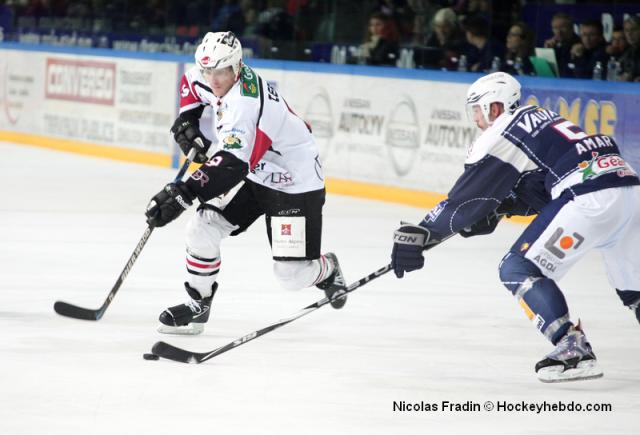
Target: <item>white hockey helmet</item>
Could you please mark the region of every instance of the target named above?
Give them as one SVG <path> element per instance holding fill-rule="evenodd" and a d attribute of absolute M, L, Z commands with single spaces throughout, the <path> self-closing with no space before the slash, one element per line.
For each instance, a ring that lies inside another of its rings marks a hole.
<path fill-rule="evenodd" d="M 490 124 L 490 109 L 491 103 L 497 102 L 502 104 L 506 113 L 512 113 L 520 106 L 521 90 L 521 85 L 515 78 L 508 74 L 503 72 L 495 72 L 482 77 L 474 82 L 468 89 L 466 104 L 467 114 L 469 121 L 473 120 L 474 107 L 478 106 L 488 124 Z"/>
<path fill-rule="evenodd" d="M 208 32 L 205 36 L 195 52 L 195 61 L 199 68 L 203 70 L 210 69 L 222 69 L 231 66 L 235 75 L 238 76 L 242 63 L 242 47 L 240 42 L 232 32 Z"/>

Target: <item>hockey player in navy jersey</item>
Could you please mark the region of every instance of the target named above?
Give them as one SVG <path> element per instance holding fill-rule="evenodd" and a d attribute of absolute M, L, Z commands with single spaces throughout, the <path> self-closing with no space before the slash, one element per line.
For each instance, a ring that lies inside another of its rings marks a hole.
<path fill-rule="evenodd" d="M 623 159 L 613 138 L 601 134 L 588 135 L 577 126 L 552 111 L 536 106 L 519 106 L 521 84 L 507 73 L 494 73 L 481 78 L 470 86 L 466 103 L 469 116 L 483 132 L 469 148 L 463 172 L 444 200 L 439 204 L 417 225 L 404 224 L 395 232 L 391 266 L 398 277 L 424 266 L 423 250 L 456 233 L 466 236 L 491 233 L 503 215 L 537 215 L 504 257 L 499 266 L 500 278 L 544 336 L 554 345 L 555 349 L 536 365 L 537 377 L 544 382 L 599 378 L 603 373 L 597 363 L 595 355 L 580 325 L 571 321 L 566 300 L 556 282 L 592 248 L 601 249 L 610 282 L 625 306 L 633 310 L 640 322 L 640 258 L 635 251 L 640 244 L 640 182 L 635 172 Z"/>
<path fill-rule="evenodd" d="M 243 64 L 241 42 L 230 32 L 210 33 L 205 35 L 195 54 L 196 65 L 185 72 L 180 84 L 180 112 L 171 130 L 185 155 L 194 148 L 198 151 L 194 161 L 204 164 L 185 182 L 170 183 L 152 199 L 146 213 L 149 225 L 160 227 L 174 220 L 198 198 L 200 204 L 187 229 L 186 275 L 185 288 L 189 297 L 188 302 L 168 308 L 160 314 L 160 333 L 199 334 L 209 317 L 212 300 L 218 286 L 216 279 L 221 266 L 220 242 L 223 238 L 240 234 L 263 214 L 266 218 L 268 240 L 271 244 L 275 274 L 284 288 L 295 290 L 316 285 L 330 297 L 346 285 L 335 253 L 321 254 L 322 207 L 325 201 L 324 179 L 316 145 L 310 127 L 292 111 L 282 96 L 250 68 Z M 206 106 L 211 106 L 215 113 L 216 145 L 201 133 L 199 121 Z M 333 308 L 341 308 L 347 300 L 343 297 L 330 301 Z"/>

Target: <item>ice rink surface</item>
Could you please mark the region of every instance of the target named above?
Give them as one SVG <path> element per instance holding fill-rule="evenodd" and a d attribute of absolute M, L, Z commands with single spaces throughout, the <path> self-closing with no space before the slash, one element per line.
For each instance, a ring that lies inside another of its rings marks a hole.
<path fill-rule="evenodd" d="M 143 360 L 141 355 L 160 339 L 191 350 L 208 351 L 293 313 L 324 296 L 317 288 L 294 293 L 281 290 L 274 279 L 263 219 L 246 233 L 223 242 L 223 264 L 211 319 L 203 335 L 192 337 L 163 336 L 155 331 L 160 311 L 183 300 L 185 217 L 155 232 L 103 319 L 95 323 L 56 316 L 52 307 L 57 299 L 96 309 L 103 301 L 145 229 L 143 211 L 150 197 L 175 176 L 174 170 L 123 163 L 0 143 L 0 435 L 73 434 L 325 434 L 637 434 L 640 429 L 640 325 L 609 287 L 598 253 L 592 253 L 561 282 L 574 320 L 580 317 L 606 376 L 599 380 L 549 385 L 537 381 L 532 367 L 551 349 L 498 279 L 497 264 L 523 226 L 504 222 L 493 235 L 466 240 L 456 237 L 428 253 L 426 267 L 399 281 L 390 273 L 352 293 L 343 311 L 326 307 L 273 332 L 200 365 Z M 325 210 L 323 249 L 337 252 L 349 283 L 388 263 L 392 233 L 400 219 L 418 222 L 426 210 L 330 195 Z M 486 401 L 498 404 L 611 404 L 612 412 L 552 412 L 484 410 Z M 394 411 L 394 402 L 438 404 L 438 411 Z M 480 404 L 481 411 L 442 411 L 444 402 Z"/>

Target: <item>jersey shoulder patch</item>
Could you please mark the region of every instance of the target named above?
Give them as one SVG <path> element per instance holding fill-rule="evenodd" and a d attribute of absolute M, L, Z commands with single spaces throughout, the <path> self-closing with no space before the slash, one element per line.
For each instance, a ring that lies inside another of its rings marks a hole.
<path fill-rule="evenodd" d="M 240 89 L 241 95 L 258 99 L 259 95 L 258 76 L 249 66 L 243 65 L 240 75 Z"/>

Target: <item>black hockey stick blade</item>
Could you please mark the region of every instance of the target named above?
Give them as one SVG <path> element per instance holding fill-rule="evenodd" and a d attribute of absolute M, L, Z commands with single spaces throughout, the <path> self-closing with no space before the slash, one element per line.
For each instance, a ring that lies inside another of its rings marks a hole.
<path fill-rule="evenodd" d="M 352 284 L 344 290 L 334 293 L 330 299 L 326 297 L 304 308 L 293 315 L 263 328 L 252 332 L 225 345 L 208 352 L 199 353 L 182 349 L 162 341 L 155 343 L 152 348 L 152 353 L 160 357 L 179 362 L 186 363 L 193 363 L 197 364 L 201 363 L 268 333 L 285 325 L 316 310 L 321 307 L 328 304 L 333 300 L 339 299 L 374 279 L 390 271 L 392 265 L 387 265 Z"/>
<path fill-rule="evenodd" d="M 61 301 L 57 301 L 54 305 L 54 311 L 60 315 L 77 319 L 86 320 L 91 320 L 96 321 L 100 319 L 104 313 L 104 309 L 99 309 L 95 310 L 89 309 L 84 308 Z"/>
<path fill-rule="evenodd" d="M 111 303 L 116 294 L 129 273 L 153 231 L 154 227 L 148 226 L 147 227 L 125 267 L 100 308 L 94 310 L 81 307 L 61 301 L 57 301 L 54 305 L 54 310 L 60 315 L 82 320 L 90 320 L 95 321 L 100 320 Z"/>
<path fill-rule="evenodd" d="M 54 307 L 55 312 L 60 315 L 76 319 L 96 321 L 101 319 L 132 268 L 153 231 L 154 227 L 148 225 L 116 282 L 107 296 L 101 307 L 97 309 L 89 309 L 80 307 L 75 305 L 60 301 L 55 302 Z M 178 172 L 174 180 L 175 183 L 183 178 L 196 153 L 195 148 L 190 151 Z"/>

